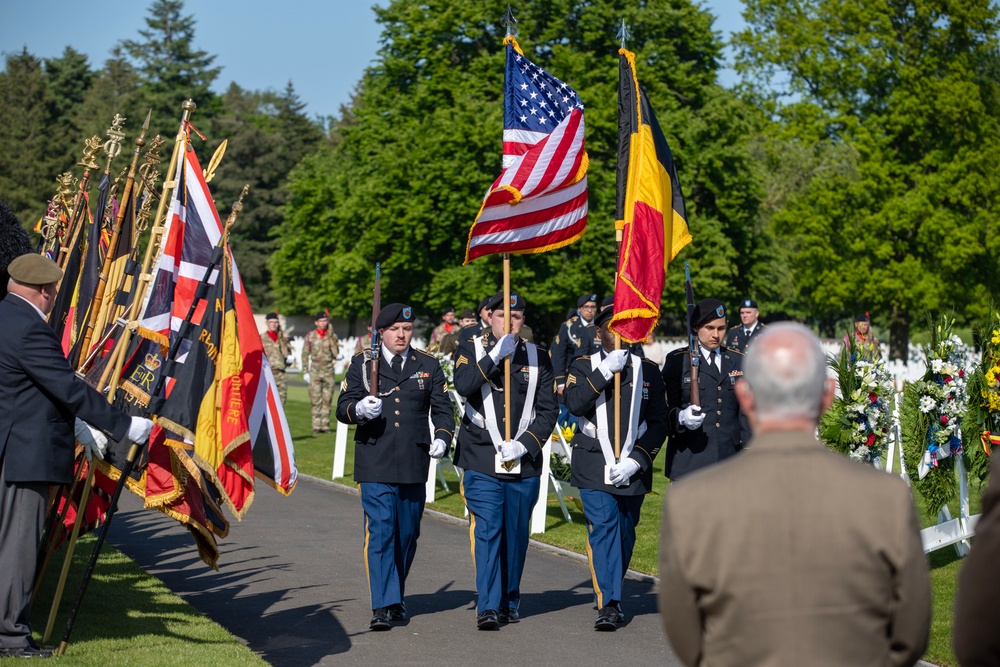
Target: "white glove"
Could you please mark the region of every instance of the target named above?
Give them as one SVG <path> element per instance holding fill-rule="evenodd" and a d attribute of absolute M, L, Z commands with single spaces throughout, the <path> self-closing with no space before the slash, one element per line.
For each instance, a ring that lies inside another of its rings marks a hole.
<path fill-rule="evenodd" d="M 499 339 L 498 343 L 494 347 L 489 353 L 489 356 L 495 365 L 499 365 L 501 361 L 512 354 L 516 345 L 516 340 L 513 334 L 508 333 Z"/>
<path fill-rule="evenodd" d="M 447 449 L 447 443 L 443 440 L 439 438 L 436 438 L 431 445 L 429 451 L 430 456 L 435 459 L 439 459 L 443 457 Z"/>
<path fill-rule="evenodd" d="M 609 473 L 609 480 L 617 487 L 627 485 L 630 479 L 640 468 L 639 464 L 634 460 L 630 458 L 626 458 L 611 466 Z"/>
<path fill-rule="evenodd" d="M 142 417 L 134 416 L 131 419 L 131 424 L 129 428 L 127 436 L 130 441 L 137 444 L 142 444 L 147 441 L 154 424 L 151 420 Z"/>
<path fill-rule="evenodd" d="M 289 354 L 285 359 L 286 366 L 290 366 L 294 365 L 295 359 L 294 355 Z"/>
<path fill-rule="evenodd" d="M 512 461 L 520 458 L 527 454 L 527 451 L 523 444 L 518 441 L 507 442 L 500 445 L 501 462 L 507 462 Z"/>
<path fill-rule="evenodd" d="M 382 411 L 382 402 L 381 398 L 371 396 L 367 396 L 357 404 L 356 411 L 358 417 L 364 420 L 373 420 L 380 416 Z"/>
<path fill-rule="evenodd" d="M 629 354 L 628 350 L 621 349 L 609 352 L 605 358 L 599 364 L 598 369 L 606 380 L 610 380 L 613 374 L 621 371 L 627 362 Z"/>
<path fill-rule="evenodd" d="M 96 455 L 96 459 L 103 460 L 107 447 L 108 441 L 106 436 L 101 432 L 80 419 L 76 417 L 75 424 L 75 433 L 77 441 L 83 446 L 88 460 L 92 460 Z"/>
<path fill-rule="evenodd" d="M 308 372 L 304 372 L 302 376 L 303 380 L 306 384 L 310 384 L 310 375 Z"/>
<path fill-rule="evenodd" d="M 343 360 L 344 358 L 345 357 L 341 354 L 339 354 L 336 356 L 336 360 Z"/>
<path fill-rule="evenodd" d="M 691 405 L 679 412 L 678 417 L 678 421 L 680 425 L 690 430 L 695 430 L 700 428 L 705 419 L 705 415 L 699 406 Z"/>

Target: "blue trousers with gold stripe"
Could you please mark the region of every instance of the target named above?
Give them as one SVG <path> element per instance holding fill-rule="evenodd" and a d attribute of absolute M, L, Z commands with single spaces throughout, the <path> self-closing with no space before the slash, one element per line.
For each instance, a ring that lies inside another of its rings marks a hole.
<path fill-rule="evenodd" d="M 425 484 L 391 484 L 368 482 L 360 482 L 360 488 L 365 520 L 364 553 L 373 610 L 402 602 L 405 592 L 405 581 L 414 557 L 426 495 Z"/>
<path fill-rule="evenodd" d="M 462 482 L 462 491 L 469 513 L 478 598 L 477 613 L 508 608 L 518 609 L 520 595 L 519 588 L 529 540 L 530 514 L 538 497 L 540 477 L 504 480 L 471 470 L 465 470 Z"/>
<path fill-rule="evenodd" d="M 588 525 L 588 539 L 587 548 L 598 609 L 622 599 L 622 583 L 631 559 L 636 538 L 636 527 L 640 520 L 640 512 L 645 495 L 621 496 L 594 489 L 579 489 Z"/>

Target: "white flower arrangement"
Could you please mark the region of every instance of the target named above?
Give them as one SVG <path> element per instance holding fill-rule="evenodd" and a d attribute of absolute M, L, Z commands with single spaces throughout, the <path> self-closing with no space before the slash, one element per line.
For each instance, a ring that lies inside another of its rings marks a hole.
<path fill-rule="evenodd" d="M 888 440 L 890 415 L 894 398 L 894 382 L 884 362 L 857 350 L 844 349 L 837 360 L 832 361 L 831 365 L 836 369 L 842 394 L 823 418 L 820 429 L 822 439 L 832 448 L 846 454 L 853 460 L 873 464 L 882 457 Z"/>

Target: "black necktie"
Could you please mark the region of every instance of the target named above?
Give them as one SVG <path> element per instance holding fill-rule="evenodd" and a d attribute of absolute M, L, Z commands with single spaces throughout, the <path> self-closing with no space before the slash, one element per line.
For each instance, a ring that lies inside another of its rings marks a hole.
<path fill-rule="evenodd" d="M 716 362 L 715 364 L 716 355 L 716 351 L 712 350 L 710 353 L 709 358 L 709 364 L 714 368 L 716 368 Z"/>
<path fill-rule="evenodd" d="M 744 330 L 746 336 L 749 337 L 751 333 L 751 331 L 750 329 L 746 329 Z"/>
<path fill-rule="evenodd" d="M 394 373 L 398 377 L 401 372 L 402 363 L 402 359 L 400 355 L 393 356 L 391 363 L 391 367 Z"/>

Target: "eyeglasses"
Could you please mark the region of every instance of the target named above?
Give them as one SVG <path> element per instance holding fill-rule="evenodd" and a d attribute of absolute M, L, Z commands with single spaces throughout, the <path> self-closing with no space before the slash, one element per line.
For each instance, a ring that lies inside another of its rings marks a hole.
<path fill-rule="evenodd" d="M 597 306 L 595 305 L 585 305 L 580 307 L 580 310 L 596 310 Z"/>

